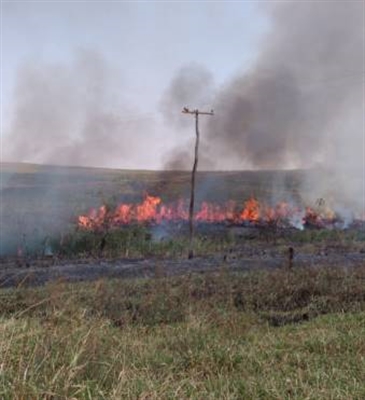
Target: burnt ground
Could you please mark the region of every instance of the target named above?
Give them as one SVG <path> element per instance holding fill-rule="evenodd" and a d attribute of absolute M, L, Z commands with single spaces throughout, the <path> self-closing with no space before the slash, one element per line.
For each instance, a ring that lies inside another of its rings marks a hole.
<path fill-rule="evenodd" d="M 190 260 L 186 258 L 174 259 L 166 259 L 154 257 L 142 259 L 116 259 L 112 260 L 100 259 L 93 259 L 63 260 L 51 257 L 34 259 L 4 258 L 0 261 L 0 288 L 37 286 L 60 280 L 68 282 L 91 281 L 103 278 L 120 278 L 124 279 L 137 278 L 148 278 L 196 273 L 204 273 L 217 271 L 226 268 L 231 271 L 247 271 L 282 268 L 289 268 L 289 249 L 288 245 L 266 244 L 258 244 L 252 245 L 248 243 L 223 252 L 209 256 L 199 257 Z M 324 245 L 314 245 L 302 244 L 294 247 L 293 268 L 308 267 L 336 267 L 351 268 L 365 266 L 365 245 L 356 246 Z"/>

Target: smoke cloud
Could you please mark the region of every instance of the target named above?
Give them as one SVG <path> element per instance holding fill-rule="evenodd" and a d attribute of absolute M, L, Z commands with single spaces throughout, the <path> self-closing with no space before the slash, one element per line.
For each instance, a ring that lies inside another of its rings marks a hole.
<path fill-rule="evenodd" d="M 196 64 L 191 64 L 181 68 L 171 82 L 169 86 L 164 93 L 160 102 L 160 109 L 166 123 L 173 128 L 189 138 L 181 145 L 176 149 L 172 149 L 165 157 L 165 169 L 174 170 L 181 170 L 185 169 L 193 163 L 193 156 L 191 150 L 194 146 L 195 135 L 191 135 L 191 128 L 194 124 L 193 120 L 186 115 L 181 113 L 183 107 L 187 107 L 191 109 L 206 107 L 210 105 L 214 98 L 214 80 L 212 74 L 203 66 Z M 201 158 L 206 167 L 214 167 L 203 150 L 201 153 Z"/>
<path fill-rule="evenodd" d="M 261 43 L 261 50 L 254 64 L 250 69 L 238 74 L 217 90 L 209 108 L 215 108 L 215 117 L 202 120 L 202 138 L 205 155 L 214 160 L 215 169 L 234 168 L 274 169 L 289 168 L 321 168 L 303 182 L 303 192 L 316 196 L 336 197 L 345 203 L 354 202 L 360 207 L 364 207 L 364 69 L 365 33 L 364 20 L 364 3 L 347 1 L 293 2 L 264 3 L 263 10 L 268 13 L 270 25 L 267 33 Z M 171 95 L 173 87 L 180 87 L 185 81 L 179 73 L 168 90 Z M 179 102 L 178 92 L 172 101 Z"/>
<path fill-rule="evenodd" d="M 259 5 L 268 17 L 268 30 L 262 38 L 256 58 L 252 65 L 218 87 L 210 71 L 198 64 L 190 64 L 179 70 L 165 91 L 160 102 L 160 110 L 172 135 L 162 141 L 154 119 L 131 118 L 135 111 L 123 96 L 123 81 L 99 53 L 79 49 L 72 64 L 59 64 L 27 63 L 19 70 L 15 98 L 14 116 L 7 133 L 3 138 L 3 157 L 10 160 L 58 164 L 103 166 L 138 165 L 138 160 L 150 159 L 156 164 L 156 143 L 161 143 L 161 150 L 167 148 L 175 131 L 180 135 L 178 148 L 167 152 L 164 161 L 166 170 L 191 168 L 194 136 L 194 123 L 191 117 L 180 113 L 182 107 L 214 109 L 216 116 L 201 118 L 200 169 L 267 169 L 302 168 L 315 170 L 302 183 L 302 192 L 311 202 L 316 197 L 334 198 L 341 203 L 364 209 L 364 177 L 364 112 L 364 47 L 364 1 L 302 1 L 264 2 Z M 187 139 L 182 143 L 181 136 Z"/>
<path fill-rule="evenodd" d="M 10 160 L 67 165 L 115 167 L 122 165 L 128 166 L 144 156 L 147 161 L 150 156 L 146 150 L 154 138 L 154 121 L 149 118 L 141 118 L 141 114 L 136 113 L 123 96 L 123 80 L 98 52 L 81 49 L 75 52 L 74 60 L 70 65 L 62 64 L 26 63 L 19 70 L 17 76 L 17 84 L 14 95 L 14 117 L 3 140 L 3 150 L 4 158 Z M 137 119 L 132 117 L 137 114 Z"/>
<path fill-rule="evenodd" d="M 212 147 L 224 157 L 233 154 L 245 159 L 255 167 L 278 167 L 293 163 L 301 167 L 307 167 L 311 162 L 323 159 L 328 151 L 327 144 L 336 134 L 333 130 L 334 126 L 356 108 L 361 111 L 363 106 L 361 100 L 364 76 L 363 54 L 364 48 L 363 4 L 358 2 L 287 2 L 265 7 L 271 16 L 272 26 L 262 45 L 262 51 L 253 68 L 242 76 L 238 76 L 226 85 L 218 94 L 216 100 L 217 118 L 208 122 L 207 133 Z M 357 129 L 363 129 L 360 123 Z"/>

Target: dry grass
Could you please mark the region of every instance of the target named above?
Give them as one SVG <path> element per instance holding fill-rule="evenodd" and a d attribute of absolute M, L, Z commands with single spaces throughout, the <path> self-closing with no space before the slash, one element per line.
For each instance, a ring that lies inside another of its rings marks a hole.
<path fill-rule="evenodd" d="M 174 398 L 261 399 L 357 399 L 364 398 L 365 350 L 365 289 L 364 284 L 365 270 L 347 271 L 340 269 L 281 271 L 241 274 L 233 274 L 223 268 L 219 273 L 168 278 L 161 276 L 152 280 L 104 281 L 71 285 L 61 281 L 43 288 L 1 291 L 0 358 L 0 397 L 6 399 L 73 399 L 170 399 Z"/>

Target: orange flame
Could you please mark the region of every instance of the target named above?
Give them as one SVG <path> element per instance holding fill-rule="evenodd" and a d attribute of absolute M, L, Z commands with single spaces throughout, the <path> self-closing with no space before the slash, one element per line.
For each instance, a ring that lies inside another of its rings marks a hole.
<path fill-rule="evenodd" d="M 287 202 L 281 202 L 272 207 L 260 202 L 256 198 L 251 198 L 245 202 L 240 209 L 235 202 L 230 201 L 223 205 L 219 205 L 206 202 L 202 202 L 200 208 L 195 212 L 194 219 L 197 221 L 210 223 L 217 222 L 228 222 L 237 224 L 245 223 L 273 222 L 277 223 L 281 221 L 296 217 L 300 224 L 309 223 L 313 225 L 321 226 L 324 221 L 335 218 L 335 214 L 328 209 L 325 213 L 321 213 L 313 209 L 308 207 L 303 211 Z M 142 202 L 138 204 L 129 204 L 123 203 L 118 205 L 115 209 L 111 211 L 104 205 L 96 209 L 92 209 L 88 215 L 82 215 L 78 217 L 78 226 L 83 229 L 92 230 L 108 227 L 127 225 L 133 223 L 160 223 L 164 221 L 188 221 L 188 211 L 187 202 L 181 199 L 175 205 L 163 204 L 161 198 L 147 194 Z"/>
<path fill-rule="evenodd" d="M 245 202 L 245 206 L 240 215 L 240 219 L 244 221 L 258 221 L 260 218 L 260 205 L 259 203 L 256 199 L 252 198 Z"/>

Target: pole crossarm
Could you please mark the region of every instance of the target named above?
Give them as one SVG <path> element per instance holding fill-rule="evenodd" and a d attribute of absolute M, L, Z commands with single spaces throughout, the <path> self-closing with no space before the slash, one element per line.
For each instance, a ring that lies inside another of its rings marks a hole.
<path fill-rule="evenodd" d="M 191 110 L 184 106 L 182 113 L 195 115 L 196 139 L 195 145 L 194 162 L 192 171 L 191 182 L 191 194 L 189 210 L 189 231 L 190 235 L 189 242 L 189 252 L 188 257 L 189 259 L 193 258 L 194 252 L 193 247 L 194 225 L 193 218 L 194 214 L 195 192 L 195 179 L 198 162 L 199 138 L 200 134 L 199 133 L 199 115 L 207 115 L 211 116 L 214 115 L 214 111 L 212 110 L 208 112 L 206 111 L 200 111 L 197 109 Z"/>
<path fill-rule="evenodd" d="M 184 107 L 182 111 L 182 113 L 188 114 L 199 115 L 214 115 L 214 111 L 212 110 L 208 112 L 206 111 L 201 111 L 197 110 L 199 109 L 191 110 L 186 107 Z"/>

